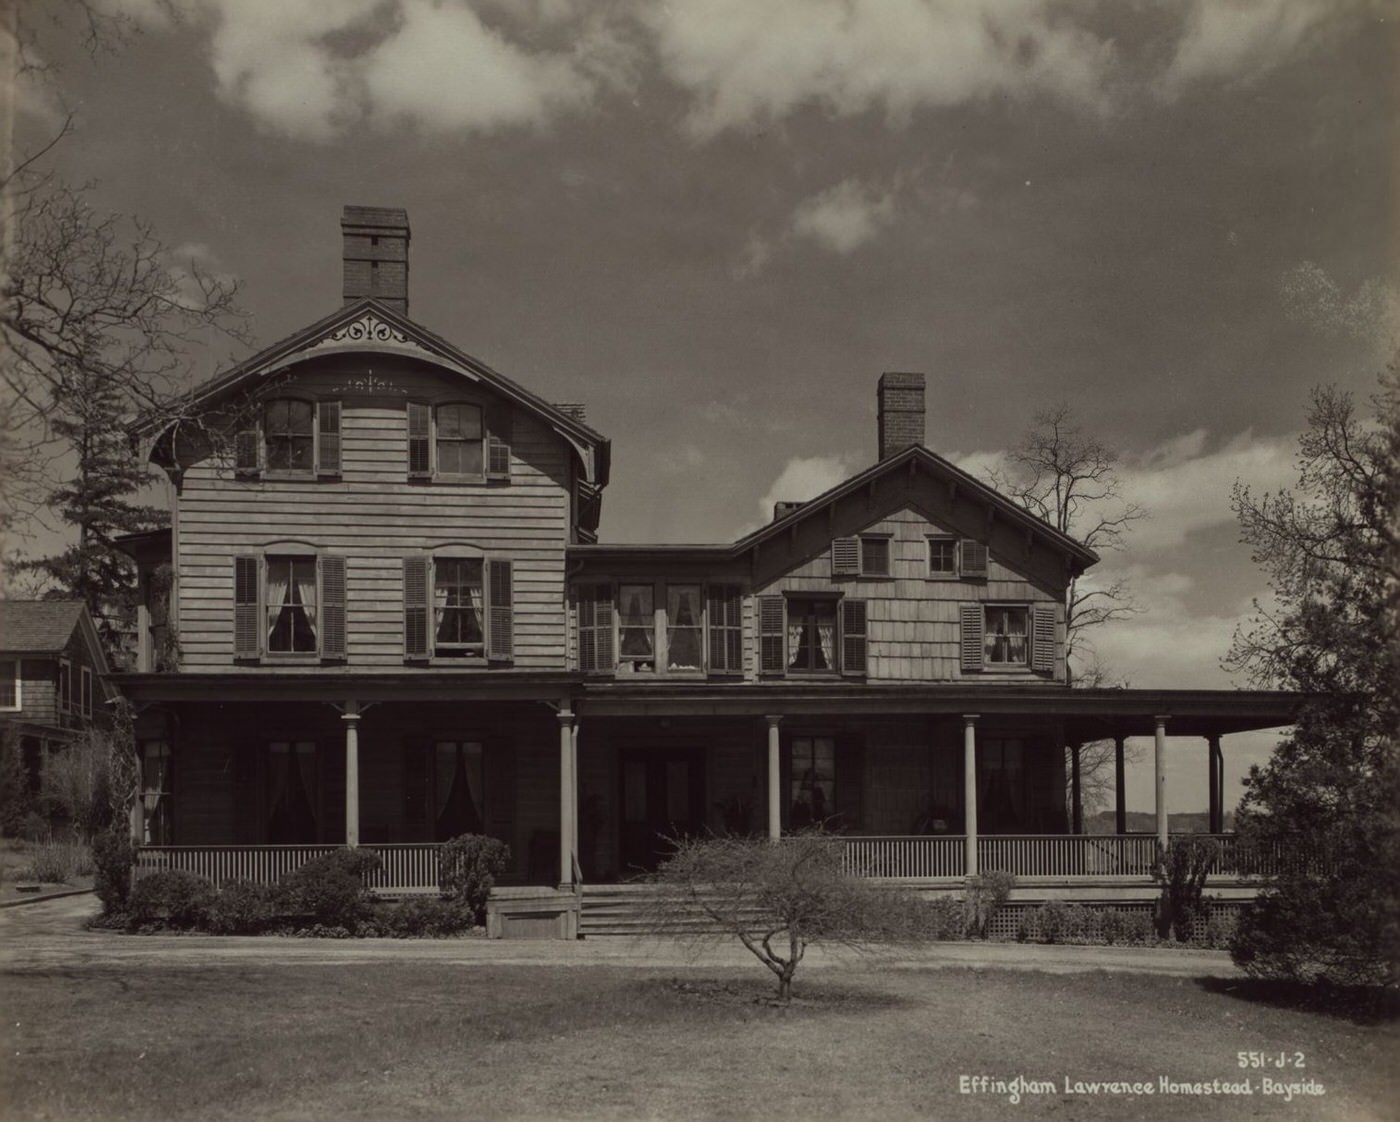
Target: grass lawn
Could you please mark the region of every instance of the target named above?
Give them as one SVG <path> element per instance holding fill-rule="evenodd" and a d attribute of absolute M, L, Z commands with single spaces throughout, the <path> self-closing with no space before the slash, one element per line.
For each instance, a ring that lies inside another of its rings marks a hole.
<path fill-rule="evenodd" d="M 81 967 L 59 971 L 17 970 L 0 975 L 4 1016 L 0 1076 L 0 1119 L 190 1119 L 803 1118 L 992 1118 L 1009 1114 L 1079 1119 L 1166 1118 L 1393 1119 L 1400 1115 L 1398 1027 L 1264 1005 L 1195 980 L 1120 974 L 1049 974 L 999 970 L 825 969 L 799 973 L 791 1008 L 768 1006 L 769 986 L 760 971 L 394 964 L 353 966 Z M 1255 1071 L 1251 1097 L 1064 1095 L 1063 1078 L 1190 1082 L 1241 1079 L 1235 1054 L 1242 1050 L 1305 1055 L 1304 1072 Z M 959 1075 L 1049 1080 L 1057 1092 L 1028 1095 L 1014 1107 L 1004 1094 L 960 1094 Z M 1326 1095 L 1289 1101 L 1261 1094 L 1264 1077 L 1319 1080 Z"/>

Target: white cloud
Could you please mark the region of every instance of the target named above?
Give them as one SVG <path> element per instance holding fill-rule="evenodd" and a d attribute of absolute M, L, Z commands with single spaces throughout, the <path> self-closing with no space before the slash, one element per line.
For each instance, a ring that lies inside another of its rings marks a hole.
<path fill-rule="evenodd" d="M 853 179 L 847 179 L 799 205 L 790 221 L 794 236 L 804 237 L 838 254 L 847 254 L 874 238 L 881 227 L 890 223 L 894 216 L 894 202 L 892 193 L 883 192 Z"/>
<path fill-rule="evenodd" d="M 232 287 L 236 279 L 232 274 L 226 271 L 207 245 L 200 243 L 185 243 L 168 251 L 166 271 L 175 283 L 176 289 L 175 298 L 184 308 L 197 309 L 205 305 L 207 295 L 204 283 L 213 282 L 226 287 Z"/>
<path fill-rule="evenodd" d="M 1263 74 L 1288 60 L 1308 39 L 1322 21 L 1339 9 L 1334 0 L 1196 0 L 1187 18 L 1186 27 L 1173 58 L 1159 84 L 1159 92 L 1168 98 L 1178 95 L 1184 87 L 1199 80 L 1220 77 L 1245 80 Z"/>
<path fill-rule="evenodd" d="M 782 501 L 807 501 L 844 481 L 856 472 L 861 464 L 855 454 L 838 454 L 829 456 L 796 457 L 788 461 L 770 488 L 758 503 L 759 521 L 740 532 L 745 533 L 772 520 L 775 503 Z"/>
<path fill-rule="evenodd" d="M 1246 431 L 1213 452 L 1205 452 L 1206 433 L 1199 431 L 1169 440 L 1134 460 L 1125 461 L 1119 469 L 1124 498 L 1144 508 L 1149 516 L 1134 524 L 1131 534 L 1131 548 L 1135 555 L 1180 546 L 1190 534 L 1236 521 L 1230 506 L 1231 486 L 1239 479 L 1256 490 L 1272 490 L 1291 485 L 1296 475 L 1293 458 L 1297 438 L 1290 436 L 1260 438 Z"/>
<path fill-rule="evenodd" d="M 944 107 L 1000 95 L 1023 96 L 1046 94 L 1079 106 L 1102 108 L 1104 80 L 1115 56 L 1112 45 L 1058 15 L 1049 0 L 763 0 L 689 0 L 648 9 L 641 15 L 653 31 L 662 67 L 668 76 L 696 99 L 687 123 L 698 136 L 779 119 L 805 105 L 815 105 L 843 118 L 876 108 L 897 121 L 922 107 Z"/>
<path fill-rule="evenodd" d="M 266 129 L 296 138 L 325 141 L 361 125 L 385 129 L 409 125 L 428 131 L 475 131 L 540 126 L 565 113 L 587 107 L 604 86 L 625 83 L 631 73 L 630 54 L 605 13 L 546 0 L 509 10 L 509 20 L 488 26 L 466 0 L 339 0 L 334 5 L 312 0 L 198 0 L 210 23 L 209 58 L 220 97 L 253 115 Z M 541 37 L 561 43 L 555 50 L 526 46 Z"/>

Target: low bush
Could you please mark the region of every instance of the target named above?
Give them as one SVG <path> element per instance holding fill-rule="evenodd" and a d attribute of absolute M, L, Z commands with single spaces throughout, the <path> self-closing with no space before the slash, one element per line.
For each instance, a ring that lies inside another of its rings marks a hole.
<path fill-rule="evenodd" d="M 968 923 L 966 907 L 964 901 L 944 896 L 939 896 L 923 905 L 927 937 L 933 940 L 944 941 L 961 939 L 966 936 Z"/>
<path fill-rule="evenodd" d="M 34 843 L 30 850 L 30 864 L 25 874 L 28 879 L 43 883 L 70 883 L 80 877 L 90 875 L 93 871 L 92 853 L 87 846 L 76 842 L 56 841 Z"/>
<path fill-rule="evenodd" d="M 365 924 L 361 933 L 400 938 L 427 937 L 438 938 L 458 935 L 474 927 L 474 915 L 470 907 L 462 901 L 432 897 L 408 897 L 380 911 Z"/>
<path fill-rule="evenodd" d="M 257 934 L 269 929 L 282 909 L 283 894 L 278 887 L 247 881 L 238 880 L 222 885 L 206 906 L 201 927 L 213 934 Z"/>
<path fill-rule="evenodd" d="M 374 897 L 364 882 L 365 875 L 378 869 L 381 861 L 374 853 L 358 849 L 342 849 L 313 858 L 282 878 L 283 906 L 289 914 L 305 917 L 324 927 L 342 927 L 351 932 L 371 914 Z"/>
<path fill-rule="evenodd" d="M 1106 908 L 1101 913 L 1099 923 L 1100 936 L 1105 944 L 1112 945 L 1126 941 L 1128 924 L 1128 918 L 1122 910 L 1115 908 Z"/>
<path fill-rule="evenodd" d="M 969 935 L 984 939 L 988 937 L 993 917 L 1006 902 L 1015 883 L 1015 876 L 1007 871 L 991 870 L 969 878 L 966 890 Z"/>
<path fill-rule="evenodd" d="M 1164 850 L 1160 848 L 1152 869 L 1152 876 L 1161 886 L 1156 915 L 1157 936 L 1165 940 L 1171 933 L 1180 942 L 1190 941 L 1195 917 L 1202 905 L 1203 889 L 1211 866 L 1219 855 L 1219 847 L 1211 838 L 1187 837 L 1172 840 Z"/>
<path fill-rule="evenodd" d="M 207 912 L 215 897 L 215 889 L 207 879 L 187 871 L 170 869 L 148 874 L 135 882 L 129 894 L 128 911 L 130 926 L 143 927 L 190 929 L 201 927 L 206 922 Z"/>
<path fill-rule="evenodd" d="M 104 914 L 118 914 L 126 910 L 131 887 L 132 868 L 134 855 L 129 833 L 124 829 L 114 829 L 100 832 L 94 839 L 92 850 L 95 877 L 94 889 L 102 905 Z"/>
<path fill-rule="evenodd" d="M 1154 917 L 1143 910 L 1125 913 L 1123 925 L 1124 942 L 1145 945 L 1151 943 L 1154 938 Z"/>
<path fill-rule="evenodd" d="M 466 834 L 450 839 L 439 850 L 439 885 L 444 895 L 470 909 L 475 924 L 484 923 L 487 900 L 497 878 L 507 870 L 510 856 L 509 848 L 497 839 L 481 835 Z"/>

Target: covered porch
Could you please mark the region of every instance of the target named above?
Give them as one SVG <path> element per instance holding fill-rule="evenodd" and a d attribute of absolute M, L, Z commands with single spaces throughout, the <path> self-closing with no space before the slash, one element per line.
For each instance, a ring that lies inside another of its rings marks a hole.
<path fill-rule="evenodd" d="M 515 856 L 506 884 L 577 895 L 583 886 L 625 882 L 655 866 L 676 834 L 743 833 L 774 838 L 818 820 L 844 835 L 847 867 L 856 876 L 950 888 L 982 870 L 1006 870 L 1027 888 L 1148 889 L 1156 849 L 1171 840 L 1166 778 L 1173 767 L 1206 770 L 1210 830 L 1220 849 L 1215 878 L 1243 886 L 1290 855 L 1245 853 L 1223 826 L 1223 739 L 1231 733 L 1288 725 L 1298 697 L 1266 692 L 1015 689 L 822 683 L 594 683 L 575 676 L 357 676 L 321 673 L 298 675 L 129 675 L 121 684 L 138 706 L 138 737 L 163 744 L 167 771 L 149 770 L 143 783 L 137 875 L 159 868 L 186 868 L 218 883 L 238 879 L 273 881 L 311 857 L 344 846 L 372 848 L 383 862 L 370 887 L 388 895 L 435 891 L 438 878 L 436 816 L 444 823 L 455 797 L 461 821 L 507 842 Z M 1112 741 L 1117 755 L 1116 833 L 1086 834 L 1076 764 L 1079 745 Z M 309 764 L 296 771 L 298 744 L 315 746 L 315 833 L 288 839 L 271 834 L 269 805 L 281 776 L 311 783 Z M 1154 832 L 1126 830 L 1122 753 L 1128 737 L 1152 738 Z M 470 806 L 454 795 L 445 759 L 469 777 Z"/>

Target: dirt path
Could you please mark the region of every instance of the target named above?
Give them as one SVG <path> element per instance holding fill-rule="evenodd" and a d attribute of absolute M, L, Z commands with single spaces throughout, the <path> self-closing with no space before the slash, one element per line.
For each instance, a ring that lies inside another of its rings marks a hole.
<path fill-rule="evenodd" d="M 447 963 L 464 966 L 526 964 L 662 967 L 750 965 L 753 960 L 743 948 L 730 942 L 708 942 L 696 949 L 670 941 L 620 936 L 595 937 L 581 942 L 504 941 L 469 938 L 434 940 L 359 939 L 335 940 L 278 937 L 130 936 L 83 930 L 82 921 L 97 910 L 93 896 L 77 896 L 0 910 L 0 968 L 43 969 L 126 964 L 157 964 L 170 967 L 244 963 L 343 964 L 390 961 Z M 816 969 L 858 961 L 925 968 L 966 967 L 1024 969 L 1066 974 L 1102 971 L 1179 976 L 1233 976 L 1236 972 L 1225 952 L 1213 951 L 1085 946 L 1050 946 L 1007 943 L 939 943 L 858 956 L 849 950 L 810 949 L 805 966 Z"/>

